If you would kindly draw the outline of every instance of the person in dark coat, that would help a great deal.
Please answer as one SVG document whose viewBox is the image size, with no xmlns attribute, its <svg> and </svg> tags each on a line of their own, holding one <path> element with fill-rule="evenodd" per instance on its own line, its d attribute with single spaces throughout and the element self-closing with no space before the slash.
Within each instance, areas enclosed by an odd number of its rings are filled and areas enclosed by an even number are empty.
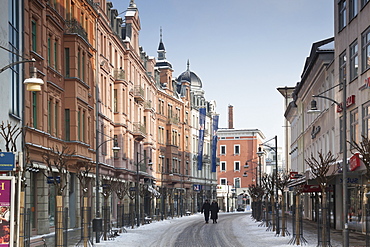
<svg viewBox="0 0 370 247">
<path fill-rule="evenodd" d="M 204 204 L 203 204 L 201 209 L 201 213 L 204 213 L 205 222 L 208 224 L 209 219 L 210 209 L 211 206 L 208 200 L 205 200 Z"/>
<path fill-rule="evenodd" d="M 210 207 L 211 214 L 211 218 L 213 221 L 213 223 L 217 223 L 219 209 L 218 204 L 216 201 L 217 200 L 213 200 Z"/>
</svg>

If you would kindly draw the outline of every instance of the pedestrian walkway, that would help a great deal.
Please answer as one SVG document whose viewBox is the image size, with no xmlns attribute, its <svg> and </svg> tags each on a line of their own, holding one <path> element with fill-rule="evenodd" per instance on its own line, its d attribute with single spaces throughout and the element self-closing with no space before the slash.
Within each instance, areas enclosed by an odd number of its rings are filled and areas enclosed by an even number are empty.
<svg viewBox="0 0 370 247">
<path fill-rule="evenodd" d="M 303 237 L 309 241 L 308 245 L 310 246 L 314 245 L 315 247 L 317 243 L 317 238 L 318 228 L 317 223 L 306 219 L 303 219 Z M 366 247 L 366 235 L 358 232 L 349 231 L 349 239 L 350 247 Z M 332 247 L 338 247 L 342 246 L 343 239 L 342 230 L 338 230 L 330 229 L 330 236 L 331 242 Z M 72 230 L 68 232 L 68 246 L 70 247 L 75 246 L 81 239 L 81 230 L 80 229 L 76 230 Z M 289 214 L 287 217 L 287 229 L 291 235 L 285 237 L 286 242 L 293 238 L 292 233 L 292 218 Z M 55 236 L 53 233 L 43 236 L 46 240 L 46 246 L 54 246 Z M 232 213 L 236 213 L 245 214 L 246 217 L 251 217 L 251 216 L 250 212 L 229 212 Z M 112 241 L 107 241 L 101 240 L 102 245 Z M 266 231 L 266 227 L 258 227 L 262 231 Z M 128 230 L 133 233 L 137 231 L 134 229 Z M 190 216 L 183 216 L 185 221 Z M 270 232 L 273 237 L 275 232 Z M 123 232 L 121 235 L 124 237 L 126 237 Z M 95 246 L 95 237 L 93 240 Z M 153 227 L 158 223 L 154 223 Z M 257 227 L 258 223 L 253 227 Z M 251 222 L 254 219 L 250 218 Z M 302 245 L 306 245 L 303 242 Z"/>
</svg>

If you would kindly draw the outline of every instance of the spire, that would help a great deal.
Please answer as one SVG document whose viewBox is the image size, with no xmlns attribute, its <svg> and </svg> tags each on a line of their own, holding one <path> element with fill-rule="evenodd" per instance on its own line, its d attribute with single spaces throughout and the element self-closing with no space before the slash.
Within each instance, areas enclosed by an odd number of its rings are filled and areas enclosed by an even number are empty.
<svg viewBox="0 0 370 247">
<path fill-rule="evenodd" d="M 136 5 L 134 0 L 130 0 L 130 3 L 129 7 L 134 8 L 136 8 Z"/>
<path fill-rule="evenodd" d="M 165 55 L 166 51 L 165 53 L 165 49 L 162 39 L 162 29 L 160 26 L 160 41 L 158 49 L 158 60 L 164 60 L 166 59 Z"/>
<path fill-rule="evenodd" d="M 190 63 L 188 58 L 187 65 L 187 71 L 190 71 Z"/>
</svg>

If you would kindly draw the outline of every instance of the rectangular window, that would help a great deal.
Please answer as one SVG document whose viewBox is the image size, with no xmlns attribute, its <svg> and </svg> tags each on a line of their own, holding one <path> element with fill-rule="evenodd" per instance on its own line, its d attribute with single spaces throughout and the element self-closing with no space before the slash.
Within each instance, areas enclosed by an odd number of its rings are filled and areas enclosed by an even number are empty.
<svg viewBox="0 0 370 247">
<path fill-rule="evenodd" d="M 350 116 L 350 141 L 353 142 L 359 143 L 359 130 L 358 115 L 358 111 L 357 109 L 353 111 L 351 111 Z"/>
<path fill-rule="evenodd" d="M 78 135 L 77 136 L 79 142 L 81 139 L 81 121 L 80 123 L 81 117 L 81 111 L 79 108 L 77 115 L 77 133 Z"/>
<path fill-rule="evenodd" d="M 370 68 L 370 28 L 368 28 L 362 35 L 362 70 L 363 72 L 369 68 Z"/>
<path fill-rule="evenodd" d="M 114 89 L 114 96 L 113 109 L 114 113 L 117 113 L 118 111 L 117 102 L 118 104 L 117 99 L 117 89 Z"/>
<path fill-rule="evenodd" d="M 226 185 L 226 179 L 225 178 L 221 178 L 220 181 L 221 186 L 222 185 Z"/>
<path fill-rule="evenodd" d="M 52 105 L 51 107 L 52 103 L 52 99 L 49 99 L 48 102 L 48 114 L 47 112 L 48 116 L 48 128 L 47 130 L 49 134 L 51 134 L 51 130 L 52 114 L 51 109 Z"/>
<path fill-rule="evenodd" d="M 38 109 L 37 100 L 37 92 L 32 92 L 32 109 L 33 123 L 33 127 L 36 128 L 37 128 L 37 107 Z"/>
<path fill-rule="evenodd" d="M 365 137 L 369 137 L 370 123 L 370 101 L 363 106 L 362 113 L 363 117 L 362 121 L 363 121 L 362 125 L 363 127 L 362 132 Z"/>
<path fill-rule="evenodd" d="M 81 130 L 82 134 L 81 132 L 82 136 L 82 141 L 85 142 L 85 123 L 86 125 L 85 120 L 85 111 L 83 111 L 82 116 L 82 132 Z"/>
<path fill-rule="evenodd" d="M 346 22 L 346 0 L 341 0 L 339 3 L 338 9 L 339 13 L 339 31 L 340 31 L 345 27 L 347 23 Z"/>
<path fill-rule="evenodd" d="M 70 111 L 69 109 L 65 109 L 65 139 L 66 141 L 70 141 Z"/>
<path fill-rule="evenodd" d="M 358 76 L 358 45 L 356 40 L 350 47 L 350 82 Z"/>
<path fill-rule="evenodd" d="M 240 145 L 234 145 L 234 153 L 235 155 L 239 155 L 240 153 Z"/>
<path fill-rule="evenodd" d="M 370 0 L 361 0 L 361 8 L 365 6 Z"/>
<path fill-rule="evenodd" d="M 234 185 L 235 188 L 240 188 L 241 187 L 240 182 L 240 178 L 234 178 L 234 183 L 235 187 Z"/>
<path fill-rule="evenodd" d="M 36 43 L 37 39 L 37 24 L 35 20 L 32 20 L 31 25 L 31 27 L 32 31 L 31 29 L 32 35 L 31 33 L 32 45 L 32 50 L 35 52 L 37 52 L 37 41 Z"/>
<path fill-rule="evenodd" d="M 339 82 L 343 84 L 344 83 L 346 83 L 346 52 L 343 52 L 339 57 Z M 342 86 L 341 87 L 342 89 Z"/>
<path fill-rule="evenodd" d="M 54 124 L 55 136 L 58 136 L 58 125 L 59 121 L 58 114 L 59 102 L 55 102 L 55 104 L 54 109 L 55 107 L 54 114 Z"/>
<path fill-rule="evenodd" d="M 226 146 L 225 145 L 221 145 L 220 148 L 220 155 L 226 155 Z"/>
<path fill-rule="evenodd" d="M 350 0 L 349 3 L 350 4 L 349 9 L 349 20 L 352 20 L 356 15 L 357 17 L 358 11 L 358 0 Z"/>
<path fill-rule="evenodd" d="M 78 78 L 81 78 L 81 52 L 79 51 L 78 50 L 77 64 L 78 62 L 77 67 L 77 74 Z"/>
<path fill-rule="evenodd" d="M 81 63 L 82 69 L 82 81 L 85 81 L 85 54 L 83 54 L 82 57 L 82 65 Z"/>
<path fill-rule="evenodd" d="M 70 76 L 70 55 L 69 48 L 65 48 L 65 75 L 68 79 Z"/>
<path fill-rule="evenodd" d="M 226 171 L 226 163 L 227 162 L 224 161 L 220 162 L 220 171 Z"/>
<path fill-rule="evenodd" d="M 238 161 L 234 161 L 234 171 L 240 171 L 240 162 Z"/>
<path fill-rule="evenodd" d="M 55 41 L 54 44 L 54 58 L 53 56 L 54 60 L 54 64 L 52 65 L 54 65 L 54 69 L 58 70 L 56 69 L 58 69 L 58 65 L 57 60 L 58 62 L 58 48 L 57 41 Z"/>
<path fill-rule="evenodd" d="M 47 44 L 47 60 L 48 66 L 51 66 L 51 37 L 48 37 Z"/>
</svg>

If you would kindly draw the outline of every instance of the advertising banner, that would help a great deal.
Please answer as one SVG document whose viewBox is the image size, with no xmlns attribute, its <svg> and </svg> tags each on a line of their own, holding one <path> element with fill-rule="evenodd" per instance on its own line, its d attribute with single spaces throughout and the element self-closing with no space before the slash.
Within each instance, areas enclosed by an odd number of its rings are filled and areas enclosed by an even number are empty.
<svg viewBox="0 0 370 247">
<path fill-rule="evenodd" d="M 202 170 L 203 153 L 204 139 L 205 120 L 206 114 L 206 108 L 200 108 L 199 111 L 199 132 L 198 151 L 198 170 Z"/>
<path fill-rule="evenodd" d="M 212 167 L 212 172 L 216 172 L 216 168 L 217 162 L 216 160 L 217 156 L 217 137 L 218 125 L 219 117 L 220 116 L 216 115 L 214 116 L 213 117 L 213 128 L 212 145 L 212 157 L 211 161 Z"/>
<path fill-rule="evenodd" d="M 14 177 L 6 176 L 0 176 L 0 247 L 6 247 L 13 246 L 14 230 L 14 207 L 15 181 Z"/>
</svg>

